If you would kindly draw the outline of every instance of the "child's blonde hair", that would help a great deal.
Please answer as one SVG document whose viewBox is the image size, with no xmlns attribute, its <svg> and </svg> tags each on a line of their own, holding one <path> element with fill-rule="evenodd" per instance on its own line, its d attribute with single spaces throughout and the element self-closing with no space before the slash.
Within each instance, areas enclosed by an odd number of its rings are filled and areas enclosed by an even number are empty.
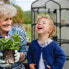
<svg viewBox="0 0 69 69">
<path fill-rule="evenodd" d="M 52 31 L 50 33 L 49 38 L 50 38 L 55 35 L 56 31 L 56 27 L 53 22 L 49 15 L 38 15 L 35 23 L 38 23 L 39 20 L 43 18 L 48 19 L 50 22 L 50 26 L 52 27 L 50 27 Z"/>
<path fill-rule="evenodd" d="M 5 18 L 12 17 L 16 15 L 17 11 L 15 7 L 9 4 L 5 4 L 4 2 L 0 1 L 0 19 L 3 18 L 4 19 Z"/>
</svg>

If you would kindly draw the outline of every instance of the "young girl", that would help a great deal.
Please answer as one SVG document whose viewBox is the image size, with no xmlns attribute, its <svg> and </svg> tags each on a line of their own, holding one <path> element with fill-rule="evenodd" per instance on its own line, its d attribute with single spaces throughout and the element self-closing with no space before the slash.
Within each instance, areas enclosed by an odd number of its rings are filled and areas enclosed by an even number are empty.
<svg viewBox="0 0 69 69">
<path fill-rule="evenodd" d="M 30 43 L 28 52 L 27 56 L 29 67 L 31 69 L 62 69 L 63 66 L 65 61 L 65 55 L 63 51 L 57 43 L 53 40 L 51 38 L 55 33 L 56 32 L 56 28 L 54 24 L 53 23 L 53 22 L 47 14 L 46 16 L 45 15 L 37 17 L 35 29 L 38 35 L 38 39 L 36 40 L 34 40 Z"/>
</svg>

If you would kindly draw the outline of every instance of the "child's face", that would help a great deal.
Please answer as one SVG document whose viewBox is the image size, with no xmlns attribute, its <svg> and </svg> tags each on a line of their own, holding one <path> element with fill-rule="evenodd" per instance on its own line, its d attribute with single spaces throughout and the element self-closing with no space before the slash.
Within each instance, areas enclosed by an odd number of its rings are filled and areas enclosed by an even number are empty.
<svg viewBox="0 0 69 69">
<path fill-rule="evenodd" d="M 50 30 L 51 32 L 50 27 L 50 23 L 49 19 L 48 19 L 43 18 L 39 20 L 35 27 L 36 32 L 39 34 L 49 34 Z"/>
<path fill-rule="evenodd" d="M 7 18 L 4 20 L 5 19 L 0 19 L 0 30 L 3 31 L 9 31 L 12 23 L 12 18 Z"/>
</svg>

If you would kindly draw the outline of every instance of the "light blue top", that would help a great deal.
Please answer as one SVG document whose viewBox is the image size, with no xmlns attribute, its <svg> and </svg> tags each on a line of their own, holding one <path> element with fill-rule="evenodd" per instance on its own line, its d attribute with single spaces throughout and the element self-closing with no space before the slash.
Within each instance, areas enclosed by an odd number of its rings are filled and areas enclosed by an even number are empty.
<svg viewBox="0 0 69 69">
<path fill-rule="evenodd" d="M 26 44 L 27 38 L 26 40 L 26 35 L 25 31 L 24 31 L 20 29 L 15 27 L 11 27 L 10 31 L 8 32 L 7 36 L 10 36 L 14 34 L 15 33 L 19 34 L 21 37 L 22 38 L 20 48 L 19 52 L 23 52 L 25 57 L 23 60 L 16 63 L 12 64 L 11 69 L 25 69 L 23 63 L 23 62 L 25 59 L 27 55 L 27 51 L 26 48 L 27 48 Z M 4 38 L 1 36 L 0 34 L 0 38 Z M 8 68 L 3 68 L 6 69 Z"/>
</svg>

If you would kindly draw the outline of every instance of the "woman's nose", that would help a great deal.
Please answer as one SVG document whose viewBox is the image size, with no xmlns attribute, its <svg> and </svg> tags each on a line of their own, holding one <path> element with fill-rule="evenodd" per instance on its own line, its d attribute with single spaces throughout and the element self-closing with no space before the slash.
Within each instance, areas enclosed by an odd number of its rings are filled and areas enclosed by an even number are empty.
<svg viewBox="0 0 69 69">
<path fill-rule="evenodd" d="M 7 24 L 11 24 L 12 22 L 13 21 L 9 20 L 8 19 Z"/>
</svg>

